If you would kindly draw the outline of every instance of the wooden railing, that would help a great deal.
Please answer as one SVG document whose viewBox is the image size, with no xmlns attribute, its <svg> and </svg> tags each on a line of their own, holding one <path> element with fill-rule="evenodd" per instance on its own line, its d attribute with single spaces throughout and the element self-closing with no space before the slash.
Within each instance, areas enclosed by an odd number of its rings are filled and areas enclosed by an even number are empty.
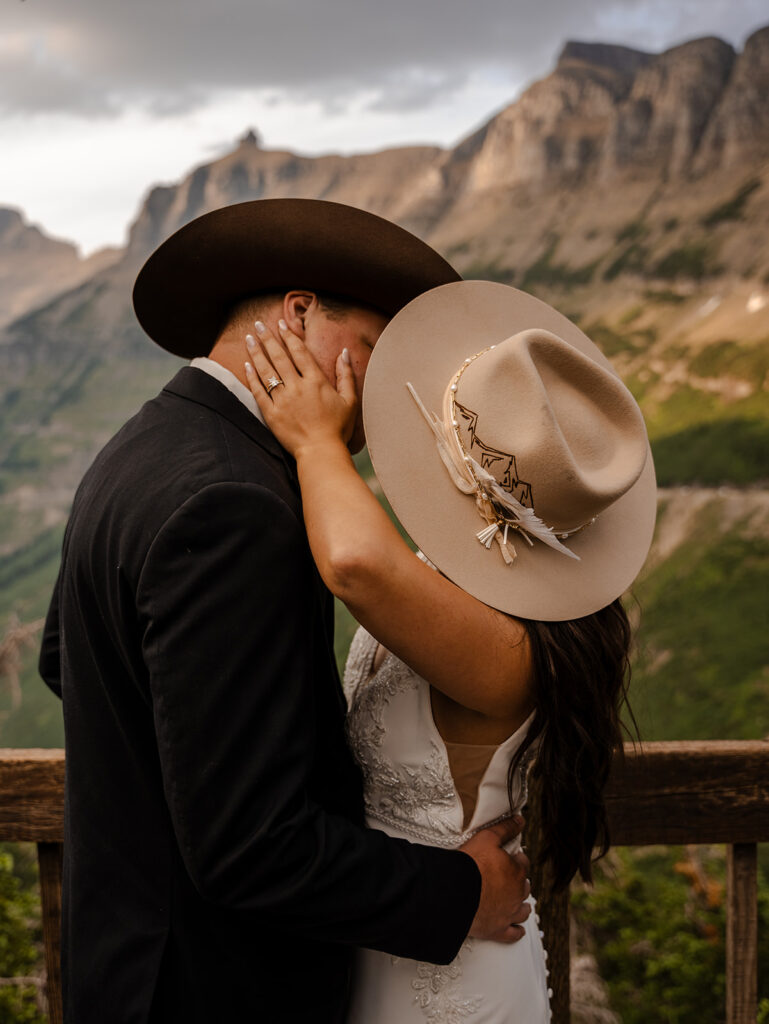
<svg viewBox="0 0 769 1024">
<path fill-rule="evenodd" d="M 624 763 L 620 759 L 613 767 L 607 795 L 611 839 L 613 846 L 727 844 L 726 1017 L 728 1024 L 755 1024 L 757 1007 L 757 843 L 769 841 L 769 742 L 700 742 L 650 743 L 636 750 L 626 745 Z M 534 892 L 539 894 L 540 918 L 549 959 L 554 1024 L 569 1024 L 569 892 L 553 895 L 546 876 L 532 879 Z M 533 806 L 528 817 L 535 822 L 537 810 Z M 536 848 L 536 834 L 528 844 Z"/>
<path fill-rule="evenodd" d="M 36 842 L 37 846 L 40 877 L 41 909 L 47 978 L 46 991 L 50 1024 L 63 1024 L 61 992 L 60 952 L 61 886 L 65 763 L 63 750 L 44 750 L 0 749 L 0 841 Z"/>
<path fill-rule="evenodd" d="M 769 841 L 769 742 L 725 742 L 649 743 L 638 749 L 626 747 L 625 758 L 614 765 L 607 796 L 612 842 L 616 846 L 715 844 L 727 844 L 727 912 L 726 963 L 728 1024 L 755 1024 L 757 1006 L 757 843 Z M 59 750 L 0 750 L 0 841 L 28 841 L 38 843 L 43 930 L 48 980 L 49 1021 L 53 1024 L 62 1022 L 60 971 L 61 849 L 63 834 L 64 754 Z M 546 875 L 532 878 L 547 948 L 554 1024 L 569 1024 L 569 893 L 553 894 Z M 529 847 L 536 848 L 536 831 L 527 837 Z M 536 806 L 528 811 L 529 822 L 536 822 Z"/>
</svg>

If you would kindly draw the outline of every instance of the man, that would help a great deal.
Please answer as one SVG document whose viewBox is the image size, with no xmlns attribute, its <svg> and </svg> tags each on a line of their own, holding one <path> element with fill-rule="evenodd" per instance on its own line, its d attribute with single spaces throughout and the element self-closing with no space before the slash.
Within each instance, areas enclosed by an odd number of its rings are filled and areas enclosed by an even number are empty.
<svg viewBox="0 0 769 1024">
<path fill-rule="evenodd" d="M 333 606 L 309 555 L 293 461 L 264 426 L 243 381 L 244 335 L 255 314 L 273 325 L 281 316 L 302 336 L 332 380 L 337 355 L 346 347 L 360 385 L 372 347 L 389 316 L 418 293 L 458 276 L 430 247 L 386 221 L 335 203 L 285 200 L 241 204 L 200 217 L 166 241 L 141 270 L 133 296 L 138 317 L 149 334 L 165 348 L 193 359 L 100 453 L 76 494 L 41 654 L 41 675 L 63 697 L 67 751 L 63 950 L 66 1020 L 73 1024 L 187 1021 L 343 1022 L 353 946 L 360 945 L 422 960 L 450 962 L 467 933 L 513 941 L 528 913 L 525 857 L 511 860 L 500 847 L 521 824 L 474 836 L 463 853 L 416 846 L 363 827 L 361 780 L 343 738 L 344 707 L 333 657 Z"/>
</svg>

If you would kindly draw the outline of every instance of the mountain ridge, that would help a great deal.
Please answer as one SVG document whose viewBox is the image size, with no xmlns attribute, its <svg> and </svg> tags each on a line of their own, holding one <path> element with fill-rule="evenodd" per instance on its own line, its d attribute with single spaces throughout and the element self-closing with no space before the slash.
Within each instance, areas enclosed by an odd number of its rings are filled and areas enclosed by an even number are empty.
<svg viewBox="0 0 769 1024">
<path fill-rule="evenodd" d="M 131 280 L 142 261 L 161 240 L 194 217 L 222 205 L 258 198 L 289 196 L 329 199 L 365 208 L 397 222 L 425 238 L 470 276 L 486 275 L 529 289 L 558 282 L 575 283 L 597 274 L 605 283 L 619 276 L 655 277 L 654 271 L 681 248 L 700 247 L 700 260 L 678 275 L 692 280 L 718 276 L 719 270 L 760 279 L 769 273 L 769 253 L 762 234 L 769 221 L 769 109 L 759 96 L 769 94 L 769 26 L 750 35 L 741 53 L 715 37 L 694 39 L 656 55 L 608 44 L 567 41 L 553 70 L 450 149 L 434 146 L 402 146 L 363 154 L 306 156 L 287 150 L 264 150 L 252 132 L 223 157 L 198 165 L 179 182 L 151 187 L 130 227 L 126 247 L 96 273 L 78 278 L 76 290 L 35 298 L 5 330 L 2 347 L 36 336 L 47 352 L 43 337 L 76 322 L 82 331 L 105 335 L 132 321 L 129 303 Z M 721 225 L 702 223 L 720 206 L 728 206 L 741 188 L 756 184 L 726 215 L 731 249 L 728 260 L 719 263 Z M 620 237 L 635 221 L 644 237 Z"/>
</svg>

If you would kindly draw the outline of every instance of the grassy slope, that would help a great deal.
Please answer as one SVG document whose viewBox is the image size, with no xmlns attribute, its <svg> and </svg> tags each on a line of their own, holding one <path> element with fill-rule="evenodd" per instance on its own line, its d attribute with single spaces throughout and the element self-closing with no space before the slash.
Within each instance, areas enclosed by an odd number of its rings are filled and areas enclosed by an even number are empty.
<svg viewBox="0 0 769 1024">
<path fill-rule="evenodd" d="M 769 537 L 756 535 L 744 520 L 727 526 L 720 515 L 720 501 L 717 495 L 697 513 L 684 541 L 658 565 L 649 568 L 633 590 L 640 606 L 641 625 L 631 693 L 643 735 L 650 740 L 738 738 L 761 738 L 769 732 Z M 663 522 L 667 510 L 660 511 Z"/>
</svg>

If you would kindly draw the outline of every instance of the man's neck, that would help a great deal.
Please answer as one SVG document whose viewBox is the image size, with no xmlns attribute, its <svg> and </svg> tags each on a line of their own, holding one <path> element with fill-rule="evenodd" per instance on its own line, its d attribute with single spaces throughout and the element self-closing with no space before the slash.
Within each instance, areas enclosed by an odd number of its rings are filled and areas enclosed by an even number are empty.
<svg viewBox="0 0 769 1024">
<path fill-rule="evenodd" d="M 219 380 L 262 424 L 266 425 L 262 414 L 246 380 L 244 365 L 246 356 L 244 344 L 242 358 L 237 357 L 237 344 L 224 344 L 217 343 L 207 357 L 193 360 L 191 366 L 205 372 Z"/>
<path fill-rule="evenodd" d="M 229 332 L 225 332 L 220 337 L 207 357 L 220 364 L 232 373 L 244 386 L 248 387 L 245 371 L 245 362 L 247 358 L 247 352 L 245 338 L 236 338 Z"/>
</svg>

